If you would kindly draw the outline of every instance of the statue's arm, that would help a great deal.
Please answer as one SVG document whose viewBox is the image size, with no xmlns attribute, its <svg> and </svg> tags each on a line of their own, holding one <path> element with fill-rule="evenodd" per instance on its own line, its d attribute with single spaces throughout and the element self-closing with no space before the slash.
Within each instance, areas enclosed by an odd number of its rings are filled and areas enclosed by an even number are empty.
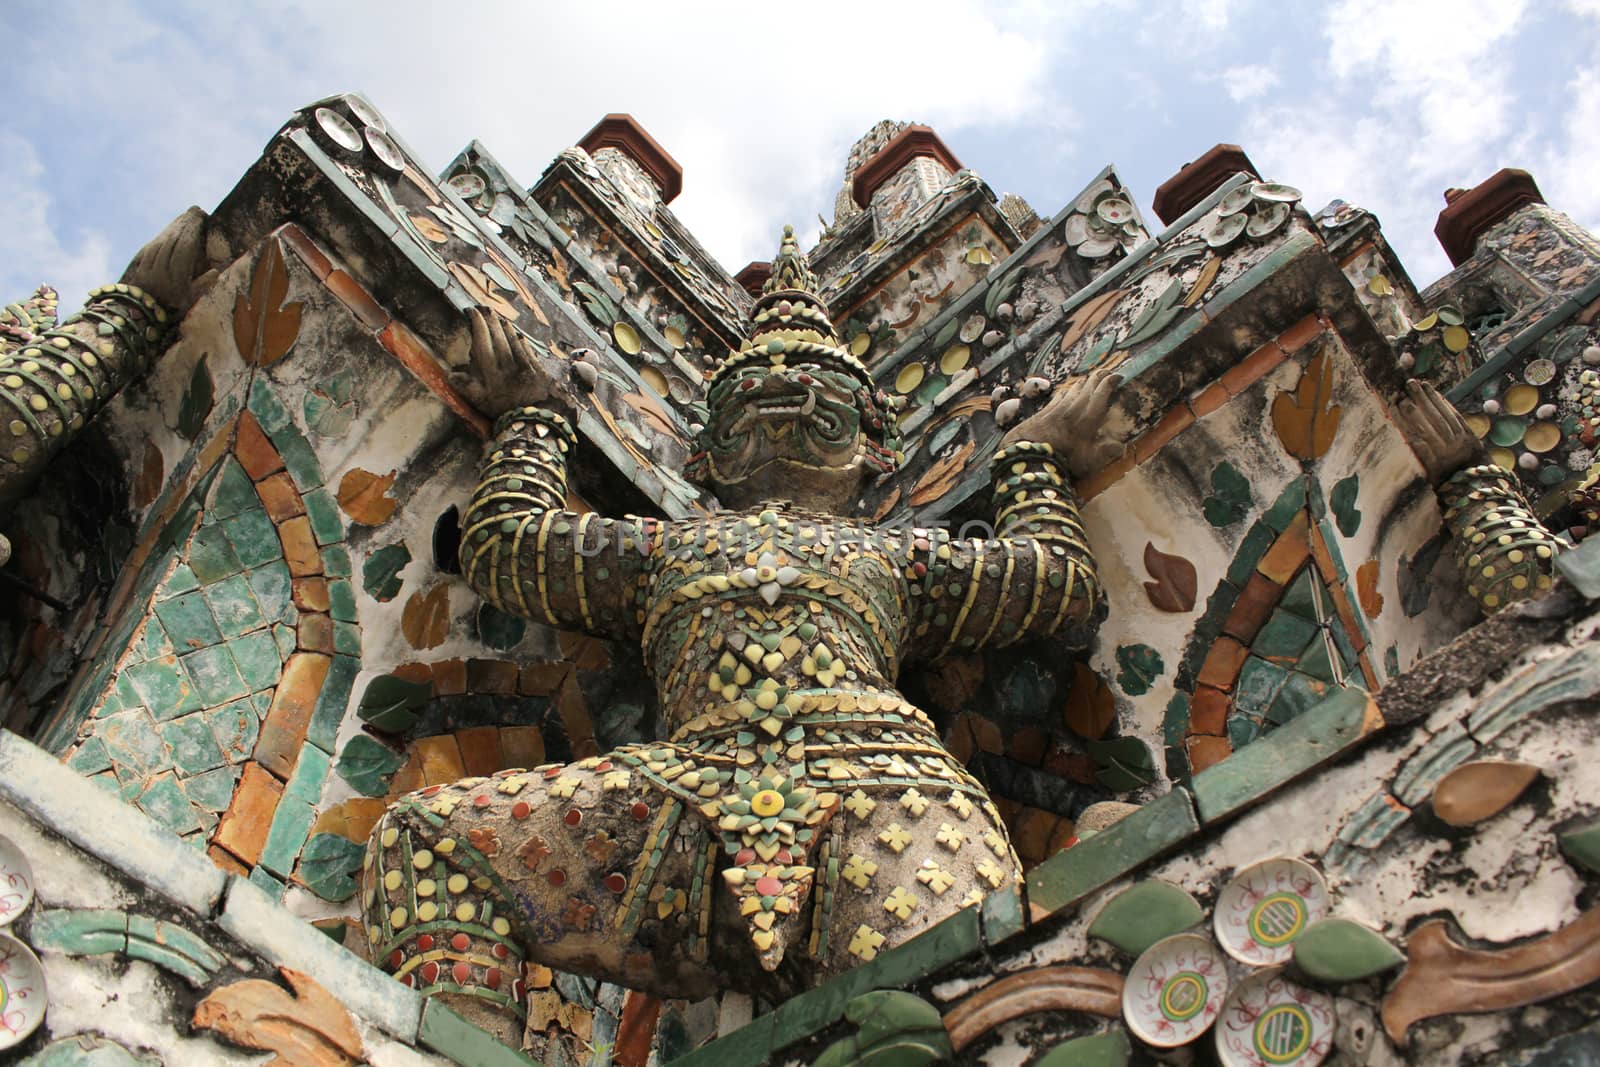
<svg viewBox="0 0 1600 1067">
<path fill-rule="evenodd" d="M 143 374 L 167 337 L 172 322 L 168 311 L 151 296 L 135 286 L 120 284 L 93 290 L 86 305 L 77 314 L 0 359 L 0 414 L 6 426 L 0 440 L 0 500 L 11 501 L 23 494 L 57 454 L 118 391 Z"/>
<path fill-rule="evenodd" d="M 1004 447 L 993 459 L 994 537 L 982 539 L 950 539 L 943 533 L 914 541 L 912 576 L 917 585 L 918 631 L 944 652 L 993 647 L 1060 633 L 1078 647 L 1086 644 L 1105 614 L 1105 603 L 1093 556 L 1086 542 L 1066 467 L 1049 444 L 1021 442 Z"/>
<path fill-rule="evenodd" d="M 479 482 L 462 525 L 460 560 L 464 576 L 478 593 L 501 610 L 561 628 L 613 639 L 639 639 L 644 606 L 654 553 L 665 532 L 664 522 L 631 516 L 617 520 L 565 510 L 567 461 L 577 443 L 570 423 L 560 415 L 538 406 L 513 409 L 497 420 L 494 439 L 481 466 Z"/>
<path fill-rule="evenodd" d="M 119 283 L 92 290 L 84 307 L 59 326 L 48 329 L 0 358 L 0 502 L 11 502 L 22 496 L 54 458 L 119 391 L 145 374 L 191 300 L 191 283 L 201 264 L 205 213 L 192 207 L 135 255 Z"/>
<path fill-rule="evenodd" d="M 1510 604 L 1538 594 L 1551 585 L 1555 557 L 1560 545 L 1539 521 L 1511 473 L 1483 460 L 1482 447 L 1457 411 L 1433 386 L 1414 380 L 1408 384 L 1408 396 L 1399 404 L 1401 427 L 1435 489 L 1452 539 L 1459 572 L 1468 591 L 1487 613 L 1493 613 Z"/>
</svg>

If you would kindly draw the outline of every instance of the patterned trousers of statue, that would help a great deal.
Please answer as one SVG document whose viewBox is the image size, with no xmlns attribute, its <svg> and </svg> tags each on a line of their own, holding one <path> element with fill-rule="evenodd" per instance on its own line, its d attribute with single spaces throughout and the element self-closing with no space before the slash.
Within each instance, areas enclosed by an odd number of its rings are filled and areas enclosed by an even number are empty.
<svg viewBox="0 0 1600 1067">
<path fill-rule="evenodd" d="M 604 756 L 434 786 L 399 800 L 377 825 L 361 890 L 374 959 L 425 994 L 466 993 L 511 1013 L 523 1005 L 522 964 L 529 959 L 668 997 L 700 997 L 727 987 L 781 993 L 848 969 L 1017 879 L 1019 868 L 1000 819 L 982 787 L 944 749 L 920 712 L 890 692 L 854 699 L 855 708 L 814 708 L 789 719 L 785 757 L 766 767 L 742 767 L 714 740 L 624 746 Z"/>
</svg>

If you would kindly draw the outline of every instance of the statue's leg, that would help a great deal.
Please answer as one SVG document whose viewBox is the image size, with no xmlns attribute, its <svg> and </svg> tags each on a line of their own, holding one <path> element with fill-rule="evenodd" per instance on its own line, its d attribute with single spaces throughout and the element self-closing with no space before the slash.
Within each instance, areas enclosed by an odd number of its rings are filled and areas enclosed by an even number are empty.
<svg viewBox="0 0 1600 1067">
<path fill-rule="evenodd" d="M 512 771 L 426 789 L 397 801 L 374 828 L 363 879 L 363 901 L 373 962 L 427 995 L 443 997 L 450 1006 L 513 1045 L 519 1045 L 527 1006 L 521 971 L 526 960 L 670 996 L 704 996 L 715 989 L 715 977 L 706 965 L 699 916 L 709 905 L 707 866 L 715 856 L 696 818 L 685 818 L 682 801 L 656 791 L 621 763 L 599 757 L 568 766 Z"/>
<path fill-rule="evenodd" d="M 998 813 L 984 795 L 931 784 L 866 788 L 845 792 L 842 809 L 833 820 L 831 850 L 838 859 L 835 880 L 823 890 L 832 895 L 825 938 L 818 941 L 822 978 L 862 964 L 1002 888 L 1016 887 L 1021 870 Z"/>
</svg>

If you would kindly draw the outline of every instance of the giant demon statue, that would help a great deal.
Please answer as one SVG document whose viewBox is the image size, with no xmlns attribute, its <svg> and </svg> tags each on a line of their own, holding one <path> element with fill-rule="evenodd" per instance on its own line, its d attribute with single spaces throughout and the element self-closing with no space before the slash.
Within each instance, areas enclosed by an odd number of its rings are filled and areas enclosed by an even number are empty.
<svg viewBox="0 0 1600 1067">
<path fill-rule="evenodd" d="M 709 383 L 710 417 L 691 468 L 728 510 L 694 521 L 602 517 L 563 510 L 568 460 L 577 442 L 554 383 L 540 379 L 521 339 L 491 316 L 473 315 L 476 402 L 501 416 L 462 530 L 461 563 L 468 582 L 495 606 L 551 625 L 641 644 L 671 735 L 664 742 L 625 746 L 601 757 L 436 786 L 398 801 L 374 830 L 362 892 L 375 960 L 509 1038 L 521 1034 L 520 969 L 526 959 L 672 997 L 740 986 L 782 994 L 844 971 L 1019 880 L 1018 862 L 987 793 L 942 746 L 933 724 L 895 688 L 905 663 L 1061 632 L 1082 644 L 1105 612 L 1069 480 L 1105 458 L 1100 432 L 1116 378 L 1091 374 L 1014 432 L 993 459 L 994 536 L 960 541 L 941 531 L 889 530 L 845 512 L 868 478 L 895 466 L 893 414 L 862 365 L 841 346 L 789 230 L 744 342 Z"/>
</svg>

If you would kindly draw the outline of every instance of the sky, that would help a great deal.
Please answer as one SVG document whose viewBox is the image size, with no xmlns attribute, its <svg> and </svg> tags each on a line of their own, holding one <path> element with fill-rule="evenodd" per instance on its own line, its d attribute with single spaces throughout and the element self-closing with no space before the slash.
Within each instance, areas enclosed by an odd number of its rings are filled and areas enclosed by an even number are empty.
<svg viewBox="0 0 1600 1067">
<path fill-rule="evenodd" d="M 361 90 L 435 173 L 475 137 L 524 185 L 609 111 L 629 111 L 683 166 L 684 191 L 671 207 L 729 271 L 771 255 L 786 221 L 813 240 L 834 202 L 849 145 L 881 117 L 927 123 L 999 193 L 1017 192 L 1048 218 L 1112 162 L 1155 227 L 1149 203 L 1158 185 L 1216 142 L 1240 143 L 1265 177 L 1300 187 L 1312 211 L 1337 196 L 1373 210 L 1419 286 L 1449 270 L 1431 231 L 1448 186 L 1472 186 L 1505 165 L 1530 169 L 1551 205 L 1600 232 L 1600 0 L 1183 0 L 1065 0 L 769 3 L 623 2 L 422 4 L 400 0 L 278 0 L 270 5 L 146 0 L 10 0 L 8 62 L 0 68 L 0 300 L 20 299 L 42 281 L 61 288 L 64 313 L 91 287 L 114 279 L 141 245 L 190 204 L 213 208 L 296 109 L 337 92 Z"/>
</svg>

